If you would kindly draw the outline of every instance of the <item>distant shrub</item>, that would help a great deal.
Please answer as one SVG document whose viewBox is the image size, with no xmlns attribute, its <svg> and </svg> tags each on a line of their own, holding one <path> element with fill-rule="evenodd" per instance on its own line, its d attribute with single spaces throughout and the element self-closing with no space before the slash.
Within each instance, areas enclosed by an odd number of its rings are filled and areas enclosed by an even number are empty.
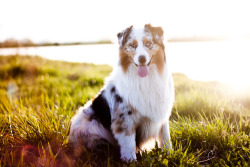
<svg viewBox="0 0 250 167">
<path fill-rule="evenodd" d="M 0 78 L 3 79 L 13 78 L 24 77 L 24 76 L 29 77 L 33 77 L 38 75 L 39 71 L 37 67 L 35 66 L 25 66 L 21 64 L 17 64 L 4 68 L 0 69 Z"/>
</svg>

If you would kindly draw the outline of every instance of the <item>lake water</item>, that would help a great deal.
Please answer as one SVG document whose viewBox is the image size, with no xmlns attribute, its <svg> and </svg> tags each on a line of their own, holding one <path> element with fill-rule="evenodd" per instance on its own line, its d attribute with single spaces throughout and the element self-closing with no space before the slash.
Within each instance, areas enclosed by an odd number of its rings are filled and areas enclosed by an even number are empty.
<svg viewBox="0 0 250 167">
<path fill-rule="evenodd" d="M 250 40 L 239 40 L 237 41 L 195 42 L 172 42 L 166 43 L 166 53 L 170 68 L 171 68 L 172 72 L 178 72 L 186 74 L 191 79 L 206 81 L 220 81 L 229 83 L 235 85 L 250 85 Z M 108 64 L 112 66 L 116 66 L 118 59 L 118 44 L 104 44 L 100 45 L 86 45 L 64 46 L 37 47 L 0 49 L 0 55 L 11 55 L 15 54 L 26 55 L 36 55 L 53 60 L 61 60 L 71 62 L 84 62 L 98 64 Z"/>
</svg>

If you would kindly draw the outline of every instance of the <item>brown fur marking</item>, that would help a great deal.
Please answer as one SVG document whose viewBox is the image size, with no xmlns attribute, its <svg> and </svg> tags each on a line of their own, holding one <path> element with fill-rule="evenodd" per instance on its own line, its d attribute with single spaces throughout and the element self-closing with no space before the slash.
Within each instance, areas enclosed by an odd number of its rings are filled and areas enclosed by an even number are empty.
<svg viewBox="0 0 250 167">
<path fill-rule="evenodd" d="M 126 51 L 126 47 L 123 47 L 120 51 L 120 63 L 122 67 L 124 72 L 126 73 L 130 64 L 133 62 L 133 58 L 135 54 L 135 52 L 128 52 Z"/>
<path fill-rule="evenodd" d="M 164 66 L 165 59 L 165 55 L 161 47 L 158 47 L 158 49 L 155 53 L 152 59 L 152 63 L 151 61 L 152 64 L 156 64 L 157 68 L 159 73 L 162 74 Z"/>
</svg>

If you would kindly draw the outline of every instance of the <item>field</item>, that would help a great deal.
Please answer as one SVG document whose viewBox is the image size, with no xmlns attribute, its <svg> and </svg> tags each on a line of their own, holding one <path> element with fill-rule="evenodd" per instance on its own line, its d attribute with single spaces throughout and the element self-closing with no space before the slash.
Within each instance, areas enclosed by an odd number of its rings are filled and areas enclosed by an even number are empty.
<svg viewBox="0 0 250 167">
<path fill-rule="evenodd" d="M 104 84 L 104 79 L 112 70 L 111 66 L 71 63 L 45 60 L 39 57 L 19 56 L 0 56 L 0 166 L 246 166 L 250 165 L 250 90 L 237 91 L 224 84 L 216 82 L 200 82 L 191 80 L 184 75 L 180 74 L 174 74 L 175 89 L 176 95 L 175 102 L 170 121 L 170 127 L 172 144 L 174 150 L 168 154 L 166 150 L 158 149 L 157 143 L 152 151 L 144 151 L 140 154 L 137 154 L 138 161 L 127 164 L 120 161 L 111 150 L 107 149 L 101 154 L 83 151 L 80 158 L 75 159 L 73 155 L 77 153 L 70 146 L 68 139 L 70 123 L 70 119 L 78 108 L 94 97 Z"/>
</svg>

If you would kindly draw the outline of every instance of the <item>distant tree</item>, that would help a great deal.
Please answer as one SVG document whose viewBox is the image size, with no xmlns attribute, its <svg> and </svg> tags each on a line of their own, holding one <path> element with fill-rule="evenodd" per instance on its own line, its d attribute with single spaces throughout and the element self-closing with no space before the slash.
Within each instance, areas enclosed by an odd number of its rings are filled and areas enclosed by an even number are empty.
<svg viewBox="0 0 250 167">
<path fill-rule="evenodd" d="M 4 41 L 5 42 L 0 43 L 0 47 L 4 48 L 5 47 L 22 47 L 35 46 L 35 44 L 29 39 L 24 39 L 19 41 L 13 38 L 9 38 Z"/>
<path fill-rule="evenodd" d="M 19 42 L 21 46 L 34 46 L 35 44 L 29 39 L 24 39 Z"/>
<path fill-rule="evenodd" d="M 3 47 L 19 47 L 20 45 L 18 41 L 12 38 L 8 38 L 10 39 L 6 39 L 2 44 Z"/>
</svg>

